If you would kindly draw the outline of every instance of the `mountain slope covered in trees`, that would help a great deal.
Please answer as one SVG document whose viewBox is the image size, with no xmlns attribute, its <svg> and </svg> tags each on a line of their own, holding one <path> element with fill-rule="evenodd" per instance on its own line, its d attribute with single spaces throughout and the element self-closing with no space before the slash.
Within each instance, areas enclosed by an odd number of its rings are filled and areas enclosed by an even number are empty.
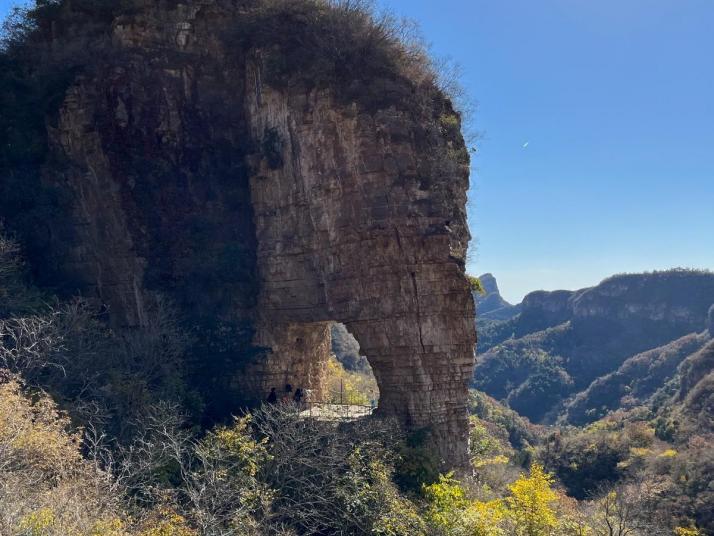
<svg viewBox="0 0 714 536">
<path fill-rule="evenodd" d="M 611 277 L 594 287 L 577 291 L 533 292 L 525 297 L 519 314 L 511 319 L 498 322 L 487 321 L 480 331 L 474 386 L 505 402 L 534 421 L 553 422 L 558 419 L 575 424 L 585 424 L 604 416 L 607 411 L 643 403 L 676 376 L 678 367 L 687 357 L 702 348 L 710 338 L 707 328 L 708 311 L 714 302 L 714 274 L 706 271 L 673 270 L 646 274 L 630 274 Z"/>
</svg>

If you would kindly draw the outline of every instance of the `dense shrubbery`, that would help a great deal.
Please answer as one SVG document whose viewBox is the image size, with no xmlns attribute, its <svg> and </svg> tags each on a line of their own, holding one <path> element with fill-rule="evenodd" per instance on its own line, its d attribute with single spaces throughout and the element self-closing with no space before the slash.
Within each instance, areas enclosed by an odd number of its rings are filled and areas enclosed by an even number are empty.
<svg viewBox="0 0 714 536">
<path fill-rule="evenodd" d="M 338 98 L 358 101 L 369 107 L 396 104 L 401 107 L 418 101 L 418 87 L 435 85 L 437 78 L 433 64 L 420 41 L 416 38 L 411 25 L 388 15 L 376 16 L 373 3 L 365 0 L 329 1 L 309 0 L 253 0 L 245 3 L 245 10 L 226 37 L 229 42 L 244 50 L 256 50 L 264 67 L 263 76 L 268 84 L 279 87 L 296 84 L 312 87 L 339 87 Z"/>
<path fill-rule="evenodd" d="M 688 526 L 693 523 L 706 530 L 714 529 L 710 508 L 703 506 L 713 500 L 708 485 L 713 473 L 714 449 L 711 448 L 712 435 L 691 435 L 674 444 L 657 439 L 651 412 L 645 408 L 637 408 L 628 412 L 617 412 L 583 429 L 572 429 L 552 433 L 539 449 L 538 456 L 563 484 L 570 495 L 582 499 L 598 496 L 608 497 L 613 490 L 620 494 L 619 502 L 626 497 L 631 516 L 636 516 L 639 520 L 646 519 L 655 527 Z"/>
<path fill-rule="evenodd" d="M 117 519 L 119 497 L 114 494 L 109 476 L 80 455 L 81 437 L 67 431 L 68 418 L 58 412 L 53 402 L 43 395 L 32 400 L 23 393 L 21 384 L 3 371 L 4 378 L 0 384 L 0 505 L 0 533 L 9 535 L 18 534 L 70 534 L 74 531 L 87 534 L 98 524 Z M 54 527 L 63 528 L 54 532 Z"/>
<path fill-rule="evenodd" d="M 567 509 L 574 515 L 600 516 L 595 523 L 588 521 L 594 534 L 608 534 L 606 516 L 613 526 L 622 522 L 635 533 L 651 531 L 656 534 L 670 534 L 674 528 L 696 526 L 711 532 L 713 519 L 707 506 L 713 499 L 708 485 L 714 472 L 711 428 L 696 426 L 701 420 L 700 413 L 691 411 L 675 397 L 659 408 L 658 413 L 647 407 L 637 407 L 627 411 L 618 411 L 584 428 L 536 426 L 482 393 L 472 392 L 472 415 L 471 450 L 478 483 L 502 496 L 519 468 L 538 461 L 555 476 L 557 485 L 580 502 L 571 501 Z M 675 430 L 663 438 L 662 429 L 672 422 L 676 423 Z"/>
<path fill-rule="evenodd" d="M 601 491 L 586 502 L 576 502 L 557 489 L 555 480 L 536 462 L 527 474 L 516 474 L 498 491 L 481 481 L 459 480 L 445 474 L 405 495 L 394 483 L 404 440 L 395 424 L 370 419 L 342 424 L 305 419 L 290 405 L 269 406 L 200 436 L 185 427 L 175 406 L 156 406 L 141 419 L 141 427 L 130 444 L 106 446 L 92 427 L 82 434 L 71 431 L 68 420 L 45 395 L 30 396 L 24 385 L 6 374 L 0 386 L 0 530 L 7 535 L 156 536 L 334 534 L 371 534 L 394 536 L 491 536 L 622 535 L 669 534 L 664 527 L 674 519 L 678 535 L 700 535 L 681 512 L 697 507 L 706 517 L 707 481 L 694 476 L 714 469 L 700 449 L 689 459 L 681 459 L 675 451 L 630 446 L 629 462 L 647 455 L 678 476 L 674 486 L 696 488 L 687 490 L 697 503 L 683 502 L 685 495 L 671 486 L 635 481 Z M 652 432 L 642 427 L 626 431 L 631 444 L 651 444 Z"/>
<path fill-rule="evenodd" d="M 540 347 L 541 339 L 533 340 L 526 338 L 507 342 L 492 349 L 480 361 L 473 385 L 478 389 L 484 391 L 497 398 L 506 400 L 508 405 L 530 419 L 537 422 L 543 419 L 550 409 L 573 390 L 573 379 L 565 369 L 564 359 L 554 352 L 549 352 Z M 546 337 L 560 338 L 560 328 L 544 332 Z"/>
</svg>

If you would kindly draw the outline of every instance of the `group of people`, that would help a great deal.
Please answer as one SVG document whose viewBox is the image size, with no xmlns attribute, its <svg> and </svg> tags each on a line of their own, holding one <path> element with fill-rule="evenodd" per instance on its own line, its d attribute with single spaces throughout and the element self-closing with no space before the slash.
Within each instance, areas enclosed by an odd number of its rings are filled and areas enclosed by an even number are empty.
<svg viewBox="0 0 714 536">
<path fill-rule="evenodd" d="M 304 397 L 304 392 L 301 388 L 297 388 L 293 393 L 293 388 L 291 384 L 286 384 L 283 392 L 279 399 L 279 397 L 275 387 L 272 387 L 267 399 L 267 403 L 274 404 L 280 401 L 284 403 L 289 403 L 291 401 L 299 406 L 302 402 Z"/>
</svg>

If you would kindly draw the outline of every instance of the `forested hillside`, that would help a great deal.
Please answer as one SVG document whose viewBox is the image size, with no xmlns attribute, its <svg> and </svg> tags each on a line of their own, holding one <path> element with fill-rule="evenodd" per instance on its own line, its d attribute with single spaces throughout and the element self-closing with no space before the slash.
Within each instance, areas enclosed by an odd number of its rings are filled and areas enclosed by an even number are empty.
<svg viewBox="0 0 714 536">
<path fill-rule="evenodd" d="M 605 415 L 607 411 L 644 403 L 677 375 L 678 366 L 689 356 L 704 346 L 710 338 L 707 328 L 708 311 L 714 302 L 714 273 L 673 269 L 672 271 L 614 276 L 594 287 L 577 291 L 533 292 L 524 298 L 519 315 L 505 321 L 485 323 L 480 331 L 474 386 L 499 399 L 508 401 L 509 406 L 537 422 L 554 422 L 559 419 L 578 425 L 591 422 Z"/>
<path fill-rule="evenodd" d="M 474 385 L 500 400 L 518 414 L 549 424 L 539 426 L 534 454 L 557 477 L 569 495 L 581 500 L 602 494 L 612 498 L 614 505 L 638 499 L 626 507 L 629 516 L 644 511 L 661 526 L 669 519 L 692 519 L 708 533 L 714 532 L 713 499 L 710 482 L 714 474 L 714 310 L 714 273 L 699 271 L 677 270 L 650 274 L 615 276 L 595 287 L 578 291 L 535 292 L 525 297 L 519 316 L 498 323 L 488 319 L 482 326 Z"/>
</svg>

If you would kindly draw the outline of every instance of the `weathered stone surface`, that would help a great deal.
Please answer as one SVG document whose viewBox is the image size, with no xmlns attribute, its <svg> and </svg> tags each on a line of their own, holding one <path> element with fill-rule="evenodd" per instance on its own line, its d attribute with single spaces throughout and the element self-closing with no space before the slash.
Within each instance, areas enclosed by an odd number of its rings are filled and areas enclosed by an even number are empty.
<svg viewBox="0 0 714 536">
<path fill-rule="evenodd" d="M 115 323 L 141 324 L 147 301 L 158 293 L 170 295 L 184 314 L 204 319 L 220 337 L 230 337 L 232 326 L 247 322 L 255 329 L 253 344 L 269 350 L 246 367 L 236 381 L 257 400 L 286 383 L 320 392 L 324 364 L 330 353 L 329 322 L 340 321 L 354 334 L 374 370 L 380 390 L 379 414 L 399 416 L 410 427 L 430 426 L 444 459 L 453 466 L 467 462 L 467 389 L 472 373 L 475 338 L 473 299 L 463 271 L 468 237 L 465 210 L 468 170 L 462 137 L 439 130 L 439 114 L 452 112 L 447 100 L 419 113 L 393 105 L 373 108 L 341 98 L 336 87 L 272 86 L 263 79 L 263 62 L 257 50 L 228 50 L 217 37 L 242 13 L 231 3 L 206 0 L 170 9 L 153 5 L 112 25 L 117 55 L 97 72 L 77 80 L 66 96 L 52 140 L 71 165 L 51 180 L 74 193 L 76 241 L 61 260 L 67 273 L 75 274 L 84 293 L 94 294 L 110 305 Z"/>
<path fill-rule="evenodd" d="M 291 385 L 295 389 L 309 390 L 310 400 L 317 401 L 325 400 L 324 384 L 328 361 L 331 355 L 330 322 L 324 322 L 293 324 L 272 324 L 267 322 L 258 327 L 254 340 L 259 346 L 271 349 L 269 353 L 238 379 L 245 390 L 257 390 L 258 395 L 264 397 L 274 388 L 279 393 L 284 394 L 285 385 Z"/>
<path fill-rule="evenodd" d="M 392 154 L 408 154 L 416 161 L 419 157 L 413 145 L 401 136 L 395 142 L 390 135 L 391 124 L 408 124 L 410 119 L 393 110 L 349 116 L 326 94 L 313 94 L 308 97 L 309 114 L 304 108 L 292 109 L 289 97 L 265 88 L 261 100 L 248 98 L 249 117 L 256 138 L 268 128 L 277 129 L 284 142 L 285 165 L 272 171 L 265 162 L 251 183 L 258 248 L 257 259 L 261 282 L 258 311 L 260 326 L 272 326 L 277 321 L 337 320 L 344 323 L 355 336 L 374 369 L 381 395 L 379 411 L 403 416 L 414 426 L 434 425 L 443 443 L 465 444 L 465 390 L 472 371 L 473 332 L 471 296 L 463 276 L 463 266 L 451 256 L 453 249 L 463 248 L 449 227 L 464 227 L 463 208 L 454 207 L 454 200 L 464 200 L 465 181 L 456 181 L 452 199 L 427 198 L 416 180 L 410 181 L 385 169 L 385 161 Z M 431 201 L 425 211 L 414 202 L 420 199 Z"/>
</svg>

